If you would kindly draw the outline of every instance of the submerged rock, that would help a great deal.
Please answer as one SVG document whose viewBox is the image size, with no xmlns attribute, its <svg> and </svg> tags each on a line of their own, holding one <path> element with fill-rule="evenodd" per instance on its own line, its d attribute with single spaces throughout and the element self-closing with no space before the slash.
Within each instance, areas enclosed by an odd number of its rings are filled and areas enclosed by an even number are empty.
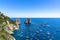
<svg viewBox="0 0 60 40">
<path fill-rule="evenodd" d="M 45 28 L 51 26 L 48 24 L 41 24 L 41 26 L 43 26 Z"/>
</svg>

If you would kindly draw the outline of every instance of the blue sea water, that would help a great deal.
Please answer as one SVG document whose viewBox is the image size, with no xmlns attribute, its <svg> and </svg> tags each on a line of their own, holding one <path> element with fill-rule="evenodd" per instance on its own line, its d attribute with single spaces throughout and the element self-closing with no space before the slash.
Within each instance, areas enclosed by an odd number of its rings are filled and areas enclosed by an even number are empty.
<svg viewBox="0 0 60 40">
<path fill-rule="evenodd" d="M 21 24 L 19 30 L 15 30 L 13 35 L 16 38 L 16 40 L 60 40 L 60 18 L 31 18 L 31 24 L 29 24 L 27 25 L 27 24 L 24 24 L 24 22 L 26 18 L 20 18 Z M 11 18 L 12 20 L 16 20 L 16 18 Z M 46 24 L 46 25 L 45 24 Z M 44 26 L 45 25 L 45 26 Z"/>
</svg>

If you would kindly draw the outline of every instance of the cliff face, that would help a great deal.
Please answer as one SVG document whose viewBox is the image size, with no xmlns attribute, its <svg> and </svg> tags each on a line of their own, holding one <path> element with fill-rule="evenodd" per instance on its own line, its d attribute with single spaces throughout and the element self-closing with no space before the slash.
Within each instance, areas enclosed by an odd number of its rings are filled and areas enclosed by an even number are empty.
<svg viewBox="0 0 60 40">
<path fill-rule="evenodd" d="M 13 38 L 10 34 L 14 33 L 12 31 L 14 30 L 14 26 L 16 26 L 15 21 L 11 20 L 8 16 L 6 16 L 2 13 L 0 11 L 0 40 L 15 40 L 14 37 Z"/>
<path fill-rule="evenodd" d="M 6 22 L 8 19 L 9 23 L 11 23 L 15 24 L 15 22 L 9 18 L 9 17 L 4 15 L 4 14 L 0 12 L 0 22 L 2 23 L 4 20 Z"/>
</svg>

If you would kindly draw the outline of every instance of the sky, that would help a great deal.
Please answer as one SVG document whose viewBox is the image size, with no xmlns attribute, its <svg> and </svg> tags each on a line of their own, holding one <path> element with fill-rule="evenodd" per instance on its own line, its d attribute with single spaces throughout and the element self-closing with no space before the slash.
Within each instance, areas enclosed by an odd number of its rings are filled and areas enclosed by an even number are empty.
<svg viewBox="0 0 60 40">
<path fill-rule="evenodd" d="M 10 17 L 21 17 L 19 18 L 23 17 L 27 17 L 40 18 L 51 18 L 49 17 L 54 18 L 60 18 L 60 0 L 0 0 L 0 11 L 6 15 Z"/>
</svg>

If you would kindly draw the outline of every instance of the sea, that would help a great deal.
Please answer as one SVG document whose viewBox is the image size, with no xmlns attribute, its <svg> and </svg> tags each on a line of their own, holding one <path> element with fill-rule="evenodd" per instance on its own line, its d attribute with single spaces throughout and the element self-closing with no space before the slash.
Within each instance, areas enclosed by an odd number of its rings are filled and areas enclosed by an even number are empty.
<svg viewBox="0 0 60 40">
<path fill-rule="evenodd" d="M 20 18 L 20 24 L 21 22 L 19 29 L 18 30 L 14 30 L 14 34 L 12 34 L 13 38 L 14 36 L 16 40 L 60 40 L 60 18 L 31 18 L 31 24 L 24 24 L 24 23 L 26 19 L 27 18 Z M 15 18 L 10 18 L 15 21 L 17 19 Z"/>
</svg>

